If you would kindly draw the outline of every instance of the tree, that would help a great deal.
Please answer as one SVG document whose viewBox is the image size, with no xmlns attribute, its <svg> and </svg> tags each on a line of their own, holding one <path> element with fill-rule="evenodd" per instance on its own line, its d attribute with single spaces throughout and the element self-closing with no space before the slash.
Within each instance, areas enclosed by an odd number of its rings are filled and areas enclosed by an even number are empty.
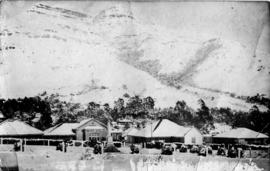
<svg viewBox="0 0 270 171">
<path fill-rule="evenodd" d="M 269 116 L 270 111 L 269 110 L 262 112 L 259 109 L 255 104 L 249 111 L 250 112 L 243 112 L 239 111 L 235 112 L 233 117 L 232 124 L 233 127 L 245 127 L 254 130 L 258 132 L 263 133 L 270 135 L 270 114 Z"/>
<path fill-rule="evenodd" d="M 211 108 L 210 111 L 211 116 L 213 116 L 214 123 L 215 122 L 219 122 L 217 123 L 225 122 L 227 124 L 231 124 L 233 120 L 233 112 L 230 108 L 226 107 L 228 108 L 221 107 L 221 108 L 214 107 L 216 108 Z"/>
<path fill-rule="evenodd" d="M 149 97 L 143 98 L 143 104 L 145 109 L 149 110 L 154 109 L 155 103 L 154 99 L 152 97 L 148 96 Z"/>
<path fill-rule="evenodd" d="M 105 103 L 103 106 L 105 111 L 110 112 L 111 109 L 108 103 Z"/>
<path fill-rule="evenodd" d="M 192 122 L 193 114 L 192 116 L 191 108 L 190 108 L 187 106 L 185 101 L 183 100 L 181 101 L 177 101 L 174 109 L 176 114 L 178 115 L 178 120 L 177 122 L 182 125 L 189 124 L 193 123 Z"/>
<path fill-rule="evenodd" d="M 124 128 L 124 130 L 126 130 L 130 128 L 130 127 L 129 123 L 125 123 Z"/>
<path fill-rule="evenodd" d="M 205 102 L 201 99 L 199 99 L 198 102 L 200 105 L 200 107 L 196 113 L 196 117 L 194 119 L 194 123 L 197 128 L 201 129 L 202 132 L 207 133 L 210 131 L 208 130 L 214 128 L 213 123 L 213 118 L 210 114 L 209 108 L 206 106 Z"/>
<path fill-rule="evenodd" d="M 125 113 L 125 111 L 124 100 L 121 98 L 120 98 L 114 102 L 114 107 L 112 111 L 111 110 L 111 115 L 112 119 L 116 121 L 118 119 L 124 117 Z"/>
<path fill-rule="evenodd" d="M 39 98 L 36 98 L 38 105 L 36 106 L 37 108 L 38 109 L 34 111 L 41 113 L 41 118 L 40 116 L 39 124 L 38 124 L 40 129 L 43 130 L 47 129 L 48 128 L 52 125 L 52 120 L 51 116 L 52 112 L 51 111 L 50 104 L 48 102 L 44 101 Z"/>
<path fill-rule="evenodd" d="M 123 97 L 128 98 L 131 96 L 127 93 L 126 92 L 123 96 Z"/>
<path fill-rule="evenodd" d="M 38 127 L 38 128 L 43 129 L 45 129 L 51 126 L 52 121 L 50 104 L 46 101 L 37 96 L 33 97 L 28 97 L 15 99 L 1 100 L 1 110 L 7 119 L 8 118 L 13 118 L 18 119 L 27 123 L 31 123 L 31 120 L 35 118 L 35 113 L 40 113 L 41 116 L 39 121 L 40 123 Z"/>
<path fill-rule="evenodd" d="M 233 119 L 232 126 L 233 128 L 238 127 L 247 127 L 249 124 L 248 117 L 247 119 L 248 113 L 240 111 L 237 112 L 235 112 Z"/>
<path fill-rule="evenodd" d="M 126 105 L 125 111 L 126 115 L 132 116 L 134 118 L 140 117 L 144 117 L 146 116 L 148 112 L 146 110 L 144 106 L 143 101 L 140 97 L 136 95 L 137 96 L 130 97 Z"/>
</svg>

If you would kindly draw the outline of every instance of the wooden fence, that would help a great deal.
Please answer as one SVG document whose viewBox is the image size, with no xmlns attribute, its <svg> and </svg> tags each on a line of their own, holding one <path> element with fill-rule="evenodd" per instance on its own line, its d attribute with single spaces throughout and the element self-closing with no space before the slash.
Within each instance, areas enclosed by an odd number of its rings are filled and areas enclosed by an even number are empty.
<svg viewBox="0 0 270 171">
<path fill-rule="evenodd" d="M 24 146 L 31 145 L 36 145 L 51 146 L 55 146 L 60 143 L 64 141 L 60 139 L 36 139 L 18 138 L 0 138 L 0 144 L 14 144 L 16 142 L 21 142 L 19 143 L 26 145 Z M 68 146 L 81 147 L 83 147 L 85 142 L 85 141 L 76 140 L 72 140 L 68 142 Z"/>
</svg>

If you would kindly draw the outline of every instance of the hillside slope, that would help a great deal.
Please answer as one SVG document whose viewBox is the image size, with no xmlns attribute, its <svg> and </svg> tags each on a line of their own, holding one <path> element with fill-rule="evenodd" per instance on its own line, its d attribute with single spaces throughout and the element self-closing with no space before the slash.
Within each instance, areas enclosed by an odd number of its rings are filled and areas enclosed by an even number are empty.
<svg viewBox="0 0 270 171">
<path fill-rule="evenodd" d="M 63 99 L 85 103 L 92 101 L 103 103 L 107 102 L 111 103 L 126 92 L 132 95 L 153 96 L 158 107 L 174 106 L 175 102 L 182 99 L 194 108 L 198 107 L 197 99 L 201 98 L 205 100 L 208 106 L 229 107 L 242 110 L 248 110 L 252 104 L 247 104 L 242 100 L 231 97 L 230 94 L 243 95 L 253 95 L 257 93 L 262 93 L 269 96 L 269 52 L 261 50 L 254 61 L 252 56 L 247 52 L 246 47 L 239 42 L 218 37 L 213 37 L 206 35 L 198 37 L 187 34 L 155 24 L 145 24 L 139 18 L 137 13 L 126 5 L 110 4 L 94 12 L 83 12 L 79 10 L 74 10 L 74 5 L 70 10 L 68 5 L 55 4 L 51 2 L 41 3 L 35 3 L 25 10 L 21 11 L 20 15 L 5 19 L 1 25 L 1 56 L 0 83 L 1 97 L 9 98 L 14 97 L 32 96 L 45 91 L 52 93 L 59 93 Z"/>
</svg>

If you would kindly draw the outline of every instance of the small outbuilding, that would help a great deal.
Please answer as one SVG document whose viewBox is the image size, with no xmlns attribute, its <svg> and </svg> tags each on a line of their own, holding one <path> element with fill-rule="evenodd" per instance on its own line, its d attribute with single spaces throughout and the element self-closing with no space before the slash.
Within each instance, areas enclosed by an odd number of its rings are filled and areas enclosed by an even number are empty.
<svg viewBox="0 0 270 171">
<path fill-rule="evenodd" d="M 247 128 L 234 128 L 236 129 L 232 129 L 229 131 L 213 136 L 213 141 L 214 143 L 223 144 L 240 144 L 238 143 L 245 144 L 259 144 L 261 145 L 266 144 L 269 138 L 267 135 L 257 132 Z"/>
</svg>

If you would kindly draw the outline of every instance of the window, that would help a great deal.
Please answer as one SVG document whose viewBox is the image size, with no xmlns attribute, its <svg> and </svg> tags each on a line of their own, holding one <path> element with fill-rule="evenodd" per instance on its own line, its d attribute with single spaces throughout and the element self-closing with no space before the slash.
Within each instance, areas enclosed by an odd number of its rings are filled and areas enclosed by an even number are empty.
<svg viewBox="0 0 270 171">
<path fill-rule="evenodd" d="M 196 143 L 196 139 L 197 138 L 193 137 L 191 138 L 191 142 L 195 144 Z"/>
<path fill-rule="evenodd" d="M 97 133 L 91 133 L 90 132 L 89 137 L 99 137 L 99 134 Z"/>
</svg>

